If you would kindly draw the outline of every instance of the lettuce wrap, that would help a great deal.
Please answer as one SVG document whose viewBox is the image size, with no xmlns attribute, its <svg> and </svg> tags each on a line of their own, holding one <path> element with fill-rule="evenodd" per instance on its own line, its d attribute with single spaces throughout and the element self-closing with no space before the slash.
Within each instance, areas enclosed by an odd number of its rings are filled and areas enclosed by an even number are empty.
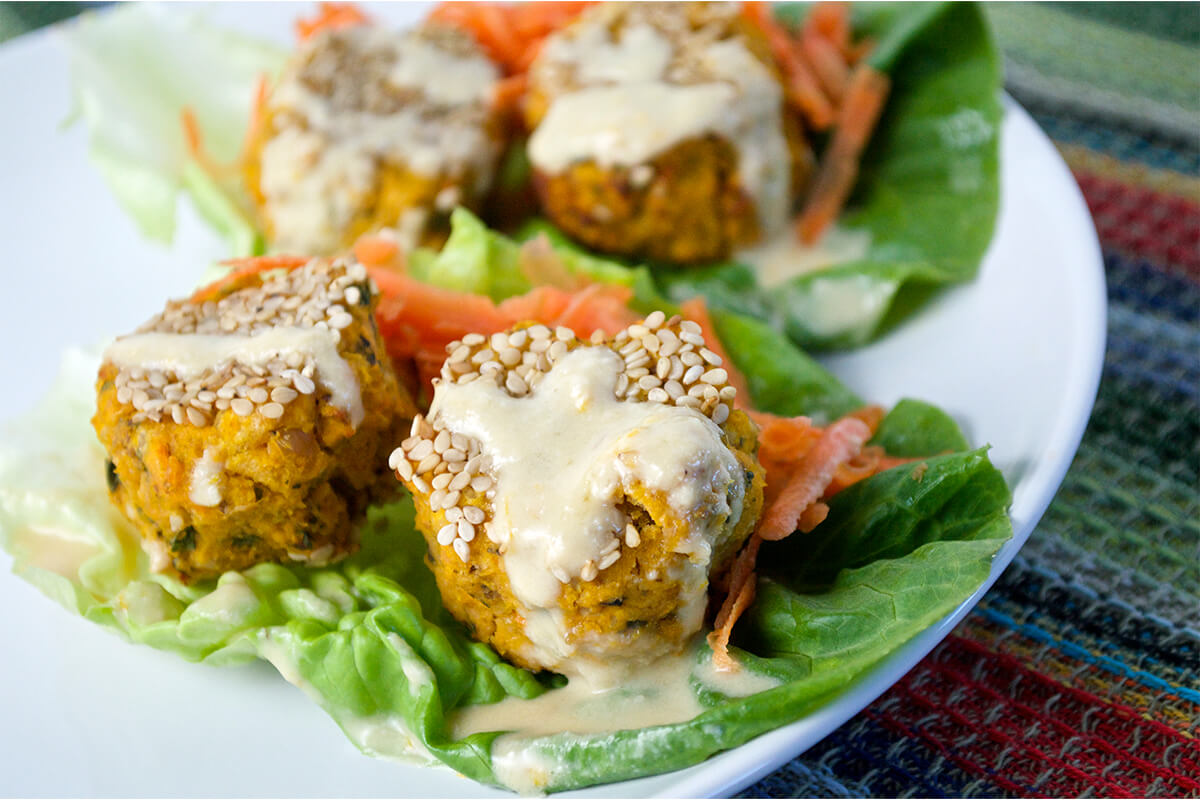
<svg viewBox="0 0 1200 800">
<path fill-rule="evenodd" d="M 863 245 L 860 253 L 768 287 L 748 264 L 733 261 L 686 269 L 653 266 L 658 287 L 675 302 L 702 294 L 711 306 L 762 320 L 804 347 L 852 347 L 876 337 L 917 308 L 936 288 L 973 278 L 993 233 L 999 198 L 1000 61 L 980 6 L 963 3 L 880 3 L 853 6 L 855 33 L 877 42 L 869 61 L 893 80 L 887 108 L 864 156 L 855 190 L 838 230 Z M 169 240 L 173 226 L 176 193 L 185 190 L 206 220 L 229 241 L 235 257 L 256 254 L 265 246 L 236 175 L 219 182 L 187 155 L 178 121 L 181 108 L 191 106 L 214 158 L 232 160 L 248 122 L 256 76 L 278 72 L 286 53 L 174 11 L 128 6 L 83 19 L 68 34 L 77 112 L 88 128 L 92 157 L 122 204 L 148 236 Z M 802 17 L 803 4 L 779 4 L 776 13 L 790 23 Z M 501 176 L 504 183 L 519 182 L 528 168 L 518 157 L 516 175 Z"/>
<path fill-rule="evenodd" d="M 702 711 L 689 721 L 601 733 L 516 736 L 493 730 L 455 737 L 453 712 L 510 698 L 532 699 L 563 685 L 560 676 L 536 675 L 503 662 L 489 646 L 473 641 L 441 605 L 409 500 L 373 508 L 363 529 L 361 552 L 324 569 L 267 563 L 190 586 L 152 572 L 131 527 L 108 502 L 103 451 L 91 429 L 97 356 L 68 353 L 59 382 L 35 413 L 9 430 L 0 446 L 0 544 L 13 555 L 15 572 L 67 608 L 134 641 L 216 666 L 266 659 L 327 712 L 367 754 L 440 762 L 477 781 L 524 791 L 558 791 L 683 768 L 801 717 L 825 702 L 911 638 L 951 612 L 985 580 L 995 553 L 1010 535 L 1008 488 L 983 449 L 970 449 L 955 423 L 939 410 L 914 400 L 901 401 L 884 419 L 874 441 L 894 454 L 922 459 L 857 483 L 831 500 L 829 517 L 813 533 L 763 545 L 758 600 L 735 630 L 733 655 L 771 688 L 739 698 L 713 691 L 702 678 L 712 653 L 700 642 L 686 687 Z M 771 327 L 749 318 L 724 313 L 715 320 L 730 358 L 749 376 L 756 405 L 764 410 L 832 419 L 862 405 L 862 401 Z M 504 297 L 524 290 L 512 242 L 460 211 L 446 249 L 417 257 L 413 266 L 427 282 Z M 639 306 L 661 304 L 646 271 L 627 270 L 564 250 L 570 268 L 597 280 L 618 279 L 635 286 Z"/>
</svg>

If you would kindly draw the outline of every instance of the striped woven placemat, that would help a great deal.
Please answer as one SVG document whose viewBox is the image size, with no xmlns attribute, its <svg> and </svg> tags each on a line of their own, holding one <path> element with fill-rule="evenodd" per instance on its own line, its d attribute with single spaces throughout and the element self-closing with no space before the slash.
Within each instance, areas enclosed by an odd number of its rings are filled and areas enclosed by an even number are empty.
<svg viewBox="0 0 1200 800">
<path fill-rule="evenodd" d="M 1174 9 L 1148 4 L 1093 8 L 1062 8 L 1057 4 L 1012 4 L 988 8 L 1006 59 L 1008 89 L 1055 141 L 1083 190 L 1102 244 L 1109 296 L 1107 353 L 1095 409 L 1065 482 L 1025 547 L 973 613 L 900 683 L 822 742 L 743 793 L 747 797 L 956 796 L 1200 796 L 1200 164 L 1200 11 L 1186 3 Z"/>
</svg>

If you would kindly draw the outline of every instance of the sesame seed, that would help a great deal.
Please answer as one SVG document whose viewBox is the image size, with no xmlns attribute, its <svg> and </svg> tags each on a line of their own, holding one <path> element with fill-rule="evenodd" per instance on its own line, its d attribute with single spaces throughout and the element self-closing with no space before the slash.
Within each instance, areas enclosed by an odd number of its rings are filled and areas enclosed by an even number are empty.
<svg viewBox="0 0 1200 800">
<path fill-rule="evenodd" d="M 405 458 L 401 457 L 394 467 L 394 469 L 400 479 L 406 481 L 411 481 L 414 475 L 411 463 Z"/>
<path fill-rule="evenodd" d="M 659 338 L 653 333 L 649 333 L 639 339 L 641 343 L 646 350 L 652 353 L 656 353 L 659 349 L 661 345 Z"/>
<path fill-rule="evenodd" d="M 429 472 L 435 469 L 441 462 L 440 454 L 432 453 L 419 461 L 419 462 L 414 472 L 421 474 Z"/>
<path fill-rule="evenodd" d="M 494 482 L 490 476 L 484 475 L 478 475 L 471 480 L 471 488 L 477 492 L 484 492 L 491 488 Z"/>
<path fill-rule="evenodd" d="M 664 313 L 660 310 L 656 310 L 647 316 L 644 321 L 644 325 L 651 330 L 659 328 L 664 324 L 666 317 Z"/>
<path fill-rule="evenodd" d="M 619 551 L 615 551 L 609 553 L 602 558 L 598 565 L 599 570 L 606 569 L 617 561 L 618 561 L 621 555 Z"/>
<path fill-rule="evenodd" d="M 639 339 L 649 333 L 651 331 L 646 326 L 638 324 L 628 326 L 627 330 L 629 335 L 633 339 Z"/>
<path fill-rule="evenodd" d="M 682 407 L 686 407 L 695 409 L 699 409 L 702 404 L 698 398 L 686 395 L 680 397 L 675 400 L 675 405 Z"/>
<path fill-rule="evenodd" d="M 471 348 L 463 343 L 453 351 L 447 359 L 446 364 L 453 364 L 461 362 L 467 359 L 471 354 Z"/>
<path fill-rule="evenodd" d="M 452 491 L 460 491 L 466 488 L 470 483 L 472 476 L 466 472 L 458 472 L 448 484 L 448 489 Z"/>
<path fill-rule="evenodd" d="M 349 313 L 342 312 L 330 317 L 328 321 L 329 326 L 336 330 L 341 330 L 353 324 L 353 318 Z"/>
<path fill-rule="evenodd" d="M 685 373 L 682 379 L 682 383 L 685 385 L 690 385 L 696 383 L 701 378 L 704 373 L 704 369 L 702 365 L 697 364 L 690 367 Z"/>
<path fill-rule="evenodd" d="M 701 400 L 704 397 L 706 388 L 710 388 L 706 384 L 698 383 L 688 387 L 687 395 Z"/>
<path fill-rule="evenodd" d="M 706 384 L 715 385 L 725 383 L 728 378 L 728 374 L 726 370 L 718 367 L 710 370 L 701 376 L 701 380 Z"/>
<path fill-rule="evenodd" d="M 208 423 L 208 418 L 204 413 L 190 406 L 186 411 L 186 415 L 189 422 L 194 426 L 201 427 Z"/>
<path fill-rule="evenodd" d="M 433 449 L 438 453 L 442 453 L 451 447 L 451 436 L 449 432 L 445 430 L 441 430 L 433 441 Z"/>
<path fill-rule="evenodd" d="M 525 395 L 528 391 L 528 385 L 521 377 L 514 372 L 510 372 L 505 381 L 505 388 L 513 395 L 519 397 Z"/>
<path fill-rule="evenodd" d="M 585 581 L 592 581 L 597 577 L 598 573 L 596 565 L 593 561 L 589 559 L 584 564 L 581 570 L 580 575 L 581 579 Z"/>
<path fill-rule="evenodd" d="M 679 334 L 680 340 L 688 344 L 691 344 L 697 347 L 703 347 L 706 343 L 703 337 L 699 334 L 695 334 L 684 331 Z"/>
<path fill-rule="evenodd" d="M 628 547 L 636 547 L 641 543 L 640 535 L 636 527 L 631 523 L 627 523 L 625 531 L 625 542 Z"/>
<path fill-rule="evenodd" d="M 429 501 L 431 509 L 435 511 L 441 509 L 446 493 L 444 490 L 434 489 L 429 496 Z"/>
<path fill-rule="evenodd" d="M 469 559 L 469 547 L 466 541 L 460 538 L 454 540 L 453 547 L 455 552 L 463 563 L 466 563 Z"/>
<path fill-rule="evenodd" d="M 426 494 L 430 493 L 431 488 L 427 482 L 419 476 L 414 474 L 411 480 L 414 487 L 419 493 Z"/>
<path fill-rule="evenodd" d="M 643 367 L 650 363 L 650 355 L 643 350 L 641 350 L 631 358 L 626 358 L 626 364 L 627 370 L 631 370 Z"/>
<path fill-rule="evenodd" d="M 685 366 L 690 367 L 703 364 L 702 358 L 694 352 L 689 351 L 687 352 L 682 352 L 679 357 L 680 360 Z"/>
<path fill-rule="evenodd" d="M 301 374 L 293 377 L 293 385 L 300 394 L 305 395 L 312 395 L 315 391 L 315 384 L 310 377 Z"/>
<path fill-rule="evenodd" d="M 549 360 L 558 360 L 568 352 L 568 345 L 562 341 L 557 341 L 552 344 L 547 353 Z"/>
<path fill-rule="evenodd" d="M 526 329 L 530 338 L 537 340 L 543 340 L 549 338 L 551 334 L 550 329 L 543 325 L 536 325 Z"/>
<path fill-rule="evenodd" d="M 685 394 L 685 390 L 680 382 L 676 380 L 668 380 L 663 387 L 667 395 L 672 399 L 676 398 Z"/>
<path fill-rule="evenodd" d="M 681 331 L 695 335 L 699 335 L 702 334 L 702 328 L 696 322 L 689 320 L 683 320 L 679 322 L 678 326 Z"/>
<path fill-rule="evenodd" d="M 510 347 L 509 338 L 504 332 L 496 332 L 489 338 L 491 349 L 497 352 Z"/>
<path fill-rule="evenodd" d="M 236 398 L 230 401 L 230 408 L 239 416 L 247 416 L 254 412 L 254 404 L 245 398 Z"/>
<path fill-rule="evenodd" d="M 730 413 L 729 406 L 724 404 L 719 404 L 713 411 L 712 418 L 715 423 L 719 425 L 724 423 L 728 418 Z"/>
<path fill-rule="evenodd" d="M 416 461 L 421 461 L 432 453 L 434 449 L 434 443 L 428 439 L 422 439 L 409 451 L 409 459 Z"/>
<path fill-rule="evenodd" d="M 485 518 L 485 514 L 483 510 L 476 506 L 468 506 L 463 509 L 462 513 L 467 520 L 473 524 L 477 525 L 483 522 Z"/>
<path fill-rule="evenodd" d="M 558 326 L 555 330 L 555 336 L 559 341 L 568 342 L 575 338 L 574 332 L 571 329 L 564 326 Z"/>
<path fill-rule="evenodd" d="M 286 404 L 297 398 L 299 394 L 292 388 L 285 386 L 278 386 L 271 391 L 271 399 L 277 403 Z"/>
<path fill-rule="evenodd" d="M 655 375 L 661 380 L 666 380 L 669 376 L 672 364 L 671 359 L 664 357 L 660 357 L 656 364 Z"/>
<path fill-rule="evenodd" d="M 619 354 L 624 357 L 629 357 L 643 348 L 639 340 L 631 340 L 618 350 Z"/>
<path fill-rule="evenodd" d="M 458 520 L 456 524 L 458 537 L 465 541 L 469 542 L 473 540 L 475 536 L 475 531 L 474 526 L 464 518 Z"/>
<path fill-rule="evenodd" d="M 269 402 L 261 407 L 260 412 L 263 416 L 269 419 L 278 419 L 282 417 L 284 413 L 284 406 L 275 402 Z"/>
<path fill-rule="evenodd" d="M 612 538 L 601 547 L 601 554 L 605 555 L 619 548 L 620 544 L 620 540 L 616 538 Z"/>
<path fill-rule="evenodd" d="M 514 347 L 506 347 L 498 351 L 499 361 L 503 364 L 510 367 L 520 363 L 522 359 L 522 355 L 521 351 Z"/>
<path fill-rule="evenodd" d="M 469 333 L 462 337 L 461 343 L 464 345 L 476 346 L 486 341 L 486 337 L 478 333 Z"/>
<path fill-rule="evenodd" d="M 453 523 L 444 525 L 437 533 L 436 538 L 439 544 L 445 546 L 451 544 L 457 536 L 457 526 Z"/>
<path fill-rule="evenodd" d="M 671 396 L 664 390 L 660 388 L 652 388 L 647 394 L 647 400 L 653 402 L 662 403 L 666 403 L 671 400 Z"/>
<path fill-rule="evenodd" d="M 649 370 L 644 366 L 639 366 L 627 369 L 626 374 L 631 381 L 635 381 L 649 374 Z"/>
<path fill-rule="evenodd" d="M 174 406 L 171 410 L 171 416 L 174 423 L 178 425 L 183 424 L 185 418 L 183 410 L 180 406 Z M 253 406 L 251 404 L 251 411 L 253 410 Z"/>
<path fill-rule="evenodd" d="M 460 497 L 460 492 L 456 490 L 449 490 L 446 494 L 442 502 L 442 508 L 448 508 L 458 504 Z"/>
<path fill-rule="evenodd" d="M 736 397 L 737 391 L 735 386 L 727 386 L 720 388 L 719 395 L 722 400 L 731 401 Z"/>
<path fill-rule="evenodd" d="M 606 338 L 603 330 L 599 329 L 593 331 L 589 339 L 589 342 L 594 345 L 602 344 Z"/>
<path fill-rule="evenodd" d="M 431 481 L 432 487 L 437 490 L 445 490 L 452 480 L 452 476 L 447 472 L 435 476 Z"/>
<path fill-rule="evenodd" d="M 720 367 L 722 363 L 722 358 L 712 351 L 705 347 L 700 350 L 699 354 L 704 361 L 715 367 Z"/>
</svg>

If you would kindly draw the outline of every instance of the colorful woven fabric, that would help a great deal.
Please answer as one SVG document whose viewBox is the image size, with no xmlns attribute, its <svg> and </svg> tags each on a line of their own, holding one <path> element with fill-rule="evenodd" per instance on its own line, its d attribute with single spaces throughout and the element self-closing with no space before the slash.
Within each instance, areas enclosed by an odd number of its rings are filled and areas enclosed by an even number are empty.
<svg viewBox="0 0 1200 800">
<path fill-rule="evenodd" d="M 817 746 L 743 793 L 747 797 L 958 796 L 985 797 L 1124 796 L 1200 797 L 1200 145 L 1200 49 L 1195 41 L 1175 42 L 1136 33 L 1047 4 L 993 7 L 992 15 L 1008 66 L 1008 89 L 1054 139 L 1084 193 L 1104 251 L 1109 303 L 1107 354 L 1096 405 L 1077 455 L 1052 504 L 1020 554 L 968 618 L 899 684 Z"/>
</svg>

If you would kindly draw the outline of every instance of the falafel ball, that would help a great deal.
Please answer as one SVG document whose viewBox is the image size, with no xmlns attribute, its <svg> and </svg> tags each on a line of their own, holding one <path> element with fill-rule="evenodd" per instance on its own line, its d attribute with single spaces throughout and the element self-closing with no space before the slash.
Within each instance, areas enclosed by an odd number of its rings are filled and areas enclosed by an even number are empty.
<svg viewBox="0 0 1200 800">
<path fill-rule="evenodd" d="M 493 179 L 504 138 L 503 121 L 492 100 L 500 73 L 467 34 L 433 23 L 402 33 L 371 24 L 321 31 L 303 44 L 272 91 L 250 147 L 245 176 L 269 242 L 275 250 L 328 255 L 347 249 L 363 234 L 382 232 L 396 237 L 405 249 L 418 245 L 440 246 L 449 234 L 449 214 L 459 205 L 478 208 Z"/>
<path fill-rule="evenodd" d="M 97 381 L 98 403 L 93 425 L 108 454 L 108 482 L 112 501 L 140 533 L 153 570 L 174 573 L 186 580 L 206 578 L 267 561 L 324 564 L 347 555 L 357 547 L 356 529 L 369 503 L 392 494 L 394 482 L 380 465 L 417 412 L 411 397 L 399 386 L 373 318 L 374 289 L 362 265 L 314 260 L 289 272 L 237 279 L 218 296 L 201 302 L 174 301 L 134 333 L 118 339 L 106 350 Z"/>
<path fill-rule="evenodd" d="M 428 417 L 419 417 L 388 463 L 414 495 L 418 526 L 429 543 L 429 561 L 446 607 L 480 639 L 518 665 L 581 676 L 591 683 L 609 683 L 624 671 L 682 649 L 703 624 L 710 578 L 725 570 L 761 515 L 764 473 L 755 456 L 757 441 L 754 424 L 732 404 L 735 392 L 693 322 L 666 319 L 658 312 L 607 341 L 600 336 L 581 342 L 569 329 L 534 325 L 488 336 L 470 335 L 451 345 Z"/>
<path fill-rule="evenodd" d="M 715 261 L 784 229 L 796 198 L 811 174 L 813 157 L 796 116 L 788 109 L 779 76 L 765 38 L 732 3 L 603 3 L 581 14 L 576 21 L 548 39 L 531 68 L 525 113 L 535 183 L 545 214 L 572 237 L 595 249 L 626 257 L 681 264 Z"/>
</svg>

